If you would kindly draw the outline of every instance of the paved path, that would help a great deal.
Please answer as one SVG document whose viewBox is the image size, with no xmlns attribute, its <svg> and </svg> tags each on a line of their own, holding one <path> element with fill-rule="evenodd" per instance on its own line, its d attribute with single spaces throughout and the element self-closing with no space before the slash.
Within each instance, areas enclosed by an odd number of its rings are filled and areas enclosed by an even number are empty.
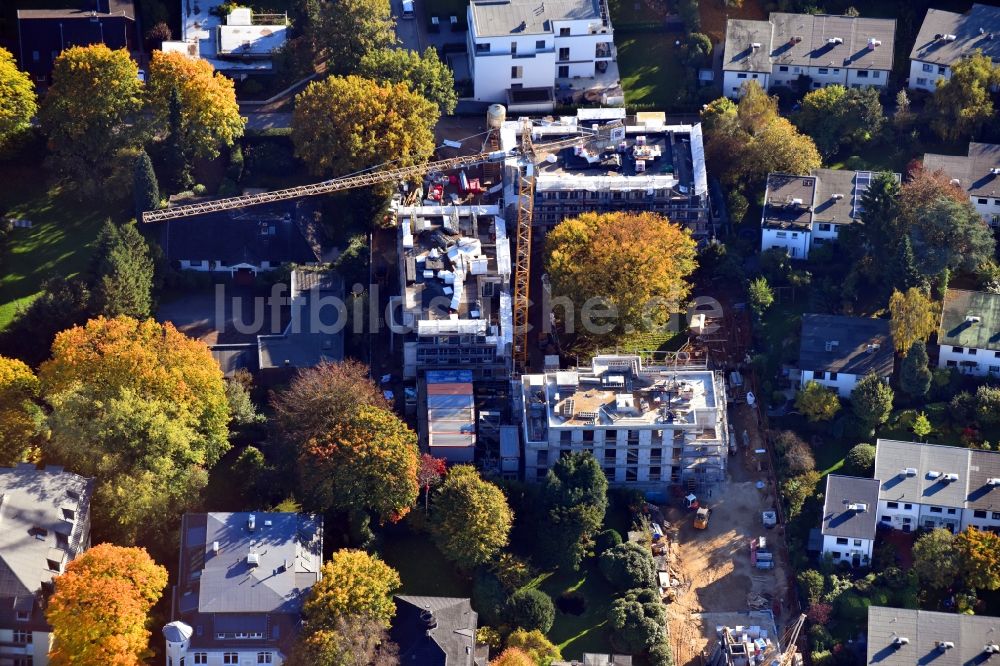
<svg viewBox="0 0 1000 666">
<path fill-rule="evenodd" d="M 286 128 L 291 127 L 291 122 L 292 114 L 285 112 L 259 112 L 249 111 L 244 113 L 248 120 L 246 127 L 246 132 L 261 132 L 270 129 Z"/>
</svg>

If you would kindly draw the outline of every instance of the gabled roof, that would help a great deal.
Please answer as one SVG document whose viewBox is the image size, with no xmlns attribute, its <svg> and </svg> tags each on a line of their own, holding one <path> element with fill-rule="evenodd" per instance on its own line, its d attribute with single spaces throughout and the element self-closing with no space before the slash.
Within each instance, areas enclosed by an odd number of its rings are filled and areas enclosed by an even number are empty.
<svg viewBox="0 0 1000 666">
<path fill-rule="evenodd" d="M 945 155 L 928 153 L 924 155 L 923 164 L 928 171 L 942 170 L 950 179 L 959 180 L 958 184 L 972 196 L 995 197 L 1000 198 L 1000 174 L 991 172 L 995 169 L 1000 169 L 1000 145 L 971 142 L 966 156 Z"/>
<path fill-rule="evenodd" d="M 821 531 L 823 535 L 871 540 L 875 538 L 879 482 L 875 479 L 852 477 L 829 474 L 827 478 Z"/>
<path fill-rule="evenodd" d="M 938 332 L 938 344 L 958 347 L 1000 351 L 1000 295 L 988 293 L 955 289 L 949 289 L 946 293 L 943 303 L 941 319 Z"/>
<path fill-rule="evenodd" d="M 936 9 L 928 9 L 910 54 L 910 59 L 947 66 L 979 49 L 996 61 L 1000 59 L 1000 8 L 975 3 L 969 12 L 962 14 Z M 955 39 L 945 38 L 946 35 L 955 37 Z"/>
<path fill-rule="evenodd" d="M 394 598 L 397 610 L 389 635 L 399 648 L 400 663 L 424 666 L 473 666 L 476 658 L 475 637 L 478 624 L 478 615 L 472 608 L 470 600 L 466 598 L 457 598 L 399 595 Z"/>
<path fill-rule="evenodd" d="M 879 500 L 931 505 L 952 508 L 966 508 L 970 490 L 976 494 L 974 501 L 980 501 L 984 497 L 979 489 L 970 489 L 970 449 L 965 448 L 882 439 L 877 440 L 874 478 L 880 481 Z M 982 452 L 999 460 L 1000 453 Z M 977 466 L 985 466 L 983 459 L 977 459 Z M 1000 496 L 1000 488 L 988 492 Z M 957 475 L 957 479 L 949 480 L 948 475 Z"/>
<path fill-rule="evenodd" d="M 44 622 L 40 605 L 35 603 L 36 594 L 60 572 L 52 570 L 50 561 L 63 567 L 89 547 L 90 502 L 93 491 L 93 480 L 65 471 L 60 467 L 51 466 L 40 470 L 31 463 L 22 463 L 14 468 L 0 468 L 0 626 L 12 626 L 16 611 L 28 612 L 34 627 Z"/>
<path fill-rule="evenodd" d="M 727 35 L 722 69 L 733 71 L 770 72 L 773 65 L 791 65 L 803 67 L 831 67 L 835 68 L 891 70 L 893 59 L 895 20 L 829 15 L 799 14 L 772 12 L 768 21 L 731 20 L 727 22 Z"/>
<path fill-rule="evenodd" d="M 288 263 L 313 263 L 321 259 L 303 235 L 298 222 L 296 206 L 259 206 L 240 210 L 209 213 L 188 218 L 177 218 L 164 223 L 164 251 L 172 261 L 224 261 L 228 267 L 243 263 L 260 266 L 262 261 L 269 261 L 272 267 Z"/>
<path fill-rule="evenodd" d="M 1000 618 L 994 617 L 870 606 L 868 610 L 867 664 L 882 666 L 912 666 L 916 664 L 932 664 L 936 666 L 966 666 L 970 664 L 990 664 L 996 662 L 986 650 L 986 646 L 1000 644 Z"/>
<path fill-rule="evenodd" d="M 821 314 L 803 314 L 802 321 L 799 366 L 802 370 L 826 371 L 859 375 L 874 373 L 882 377 L 891 375 L 893 370 L 894 353 L 888 320 Z"/>
</svg>

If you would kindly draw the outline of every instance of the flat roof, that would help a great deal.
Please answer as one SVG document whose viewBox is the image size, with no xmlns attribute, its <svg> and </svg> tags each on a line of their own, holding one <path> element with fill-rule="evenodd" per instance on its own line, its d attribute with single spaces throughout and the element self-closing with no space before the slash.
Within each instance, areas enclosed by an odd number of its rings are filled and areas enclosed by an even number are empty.
<svg viewBox="0 0 1000 666">
<path fill-rule="evenodd" d="M 1000 295 L 984 292 L 955 289 L 949 289 L 946 293 L 943 302 L 941 319 L 938 331 L 938 343 L 958 347 L 1000 351 Z"/>
<path fill-rule="evenodd" d="M 981 4 L 974 4 L 968 13 L 963 14 L 932 8 L 928 9 L 909 55 L 910 59 L 941 65 L 948 66 L 979 49 L 995 61 L 1000 60 L 1000 8 Z M 946 34 L 955 37 L 946 39 Z"/>
<path fill-rule="evenodd" d="M 329 300 L 336 299 L 343 304 L 344 289 L 341 278 L 335 272 L 294 270 L 291 277 L 291 320 L 281 335 L 258 335 L 258 365 L 260 369 L 313 367 L 324 361 L 339 361 L 343 359 L 344 351 L 343 329 L 346 323 L 340 319 L 344 314 Z"/>
<path fill-rule="evenodd" d="M 474 33 L 475 37 L 484 37 L 514 35 L 549 34 L 554 32 L 553 21 L 562 21 L 601 20 L 600 0 L 473 0 L 470 4 Z"/>
</svg>

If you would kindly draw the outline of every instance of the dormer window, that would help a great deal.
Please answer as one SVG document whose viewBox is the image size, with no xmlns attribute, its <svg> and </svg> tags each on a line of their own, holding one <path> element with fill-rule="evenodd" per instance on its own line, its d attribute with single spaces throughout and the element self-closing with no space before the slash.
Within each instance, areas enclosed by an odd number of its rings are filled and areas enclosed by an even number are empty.
<svg viewBox="0 0 1000 666">
<path fill-rule="evenodd" d="M 42 527 L 34 526 L 28 530 L 29 535 L 34 536 L 36 539 L 44 541 L 48 534 L 48 530 Z"/>
<path fill-rule="evenodd" d="M 61 562 L 55 561 L 57 560 L 47 559 L 47 566 L 50 571 L 61 572 L 62 571 Z"/>
<path fill-rule="evenodd" d="M 76 516 L 75 510 L 70 508 L 62 508 L 62 515 L 65 520 L 70 521 L 74 521 Z"/>
</svg>

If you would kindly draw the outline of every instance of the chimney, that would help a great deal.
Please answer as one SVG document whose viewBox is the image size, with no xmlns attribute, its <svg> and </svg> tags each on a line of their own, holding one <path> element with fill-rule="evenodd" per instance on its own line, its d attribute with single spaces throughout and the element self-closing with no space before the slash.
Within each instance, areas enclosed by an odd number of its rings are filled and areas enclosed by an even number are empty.
<svg viewBox="0 0 1000 666">
<path fill-rule="evenodd" d="M 421 611 L 420 616 L 421 620 L 424 622 L 427 635 L 430 636 L 432 631 L 437 627 L 437 622 L 434 613 L 426 606 L 425 609 Z"/>
<path fill-rule="evenodd" d="M 251 532 L 255 531 L 256 525 L 255 514 L 249 514 L 248 521 L 248 530 Z"/>
</svg>

